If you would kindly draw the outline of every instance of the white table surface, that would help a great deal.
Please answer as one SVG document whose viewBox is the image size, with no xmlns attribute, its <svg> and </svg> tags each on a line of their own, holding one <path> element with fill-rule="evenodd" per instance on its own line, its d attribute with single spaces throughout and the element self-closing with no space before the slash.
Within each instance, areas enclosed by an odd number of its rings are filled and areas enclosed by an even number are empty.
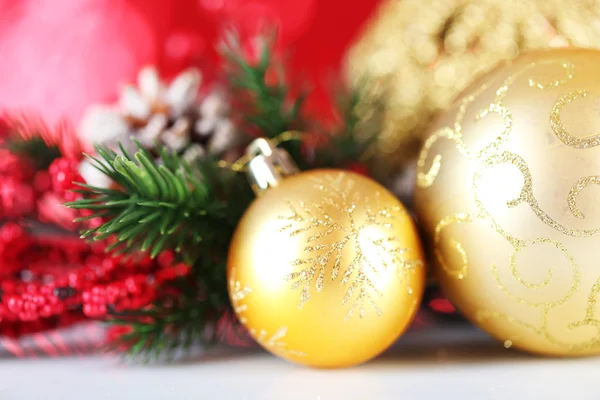
<svg viewBox="0 0 600 400">
<path fill-rule="evenodd" d="M 464 326 L 426 328 L 407 333 L 394 348 L 370 363 L 346 370 L 314 370 L 286 363 L 256 348 L 219 347 L 191 359 L 168 365 L 144 365 L 125 363 L 105 354 L 62 355 L 57 357 L 43 356 L 16 358 L 7 351 L 0 350 L 0 400 L 41 399 L 56 400 L 135 399 L 298 399 L 326 400 L 331 399 L 511 399 L 600 399 L 600 358 L 558 359 L 534 357 L 506 349 L 472 328 Z"/>
</svg>

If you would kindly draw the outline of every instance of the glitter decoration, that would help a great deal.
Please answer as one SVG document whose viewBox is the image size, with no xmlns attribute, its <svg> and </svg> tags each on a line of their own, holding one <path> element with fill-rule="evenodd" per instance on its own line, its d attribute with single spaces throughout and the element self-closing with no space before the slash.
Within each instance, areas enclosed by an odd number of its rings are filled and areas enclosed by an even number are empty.
<svg viewBox="0 0 600 400">
<path fill-rule="evenodd" d="M 286 344 L 283 340 L 287 332 L 288 327 L 281 327 L 272 334 L 263 329 L 249 328 L 249 332 L 260 345 L 272 351 L 277 351 L 280 353 L 303 357 L 306 355 L 305 353 L 288 349 Z M 234 310 L 241 324 L 246 325 L 247 321 L 245 313 L 248 309 L 248 305 L 244 302 L 253 291 L 245 285 L 242 289 L 241 283 L 235 279 L 235 270 L 233 270 L 230 276 L 229 282 L 230 296 Z"/>
<path fill-rule="evenodd" d="M 456 269 L 450 268 L 444 257 L 443 253 L 440 249 L 442 231 L 447 226 L 456 223 L 469 223 L 474 221 L 474 216 L 466 213 L 457 213 L 445 217 L 438 223 L 435 229 L 434 244 L 434 249 L 436 257 L 440 265 L 444 270 L 445 272 L 458 278 L 459 279 L 463 279 L 466 275 L 469 262 L 467 253 L 460 242 L 456 241 L 455 239 L 451 239 L 449 245 L 455 249 L 460 254 L 462 261 L 460 268 Z"/>
<path fill-rule="evenodd" d="M 286 224 L 279 231 L 293 237 L 305 232 L 309 234 L 303 252 L 309 256 L 292 260 L 292 266 L 303 268 L 284 276 L 286 280 L 292 282 L 291 289 L 301 289 L 299 308 L 310 299 L 310 289 L 313 282 L 317 293 L 325 289 L 325 281 L 337 281 L 346 288 L 344 295 L 340 300 L 342 305 L 351 304 L 346 318 L 352 317 L 357 309 L 360 317 L 364 318 L 367 303 L 380 316 L 384 312 L 376 303 L 376 298 L 383 296 L 375 279 L 382 270 L 393 265 L 398 271 L 398 275 L 403 277 L 409 269 L 422 266 L 422 262 L 410 256 L 410 249 L 398 247 L 398 238 L 393 235 L 394 225 L 409 217 L 401 207 L 380 207 L 380 192 L 374 192 L 374 204 L 361 197 L 360 192 L 352 190 L 356 182 L 347 174 L 341 173 L 328 179 L 315 179 L 314 184 L 315 188 L 324 194 L 320 201 L 311 205 L 299 201 L 299 208 L 288 202 L 291 213 L 280 217 Z M 393 236 L 375 237 L 363 233 L 371 227 L 378 227 Z M 344 260 L 344 246 L 354 247 L 354 259 Z M 362 216 L 357 215 L 357 204 L 364 204 Z M 370 257 L 364 250 L 365 245 L 371 247 Z M 331 217 L 339 214 L 339 218 Z"/>
<path fill-rule="evenodd" d="M 425 142 L 419 156 L 416 201 L 417 212 L 432 243 L 441 284 L 454 304 L 481 327 L 511 347 L 549 355 L 594 354 L 600 352 L 600 318 L 595 307 L 600 287 L 595 254 L 600 234 L 596 209 L 598 192 L 580 196 L 583 189 L 600 184 L 600 177 L 589 173 L 597 171 L 597 134 L 582 138 L 581 127 L 598 132 L 596 113 L 590 111 L 597 86 L 596 72 L 600 62 L 600 51 L 564 49 L 529 54 L 495 69 L 468 91 L 439 122 Z M 483 121 L 483 117 L 492 110 L 501 118 Z M 578 107 L 565 108 L 566 104 L 578 101 Z M 547 135 L 553 135 L 558 141 L 548 140 Z M 562 118 L 572 132 L 567 131 Z"/>
<path fill-rule="evenodd" d="M 592 185 L 600 185 L 600 176 L 590 176 L 581 178 L 571 190 L 568 196 L 568 202 L 569 208 L 574 216 L 580 219 L 585 218 L 584 212 L 580 211 L 576 204 L 576 199 L 580 192 L 586 187 Z"/>
<path fill-rule="evenodd" d="M 385 0 L 347 56 L 347 73 L 354 85 L 365 93 L 361 109 L 366 115 L 384 102 L 386 109 L 385 124 L 372 159 L 381 175 L 389 176 L 400 170 L 417 155 L 426 130 L 435 116 L 448 108 L 455 97 L 478 77 L 503 60 L 510 60 L 529 50 L 572 46 L 594 48 L 600 47 L 600 0 Z"/>
<path fill-rule="evenodd" d="M 272 353 L 287 360 L 308 366 L 334 368 L 356 365 L 375 357 L 395 342 L 416 315 L 425 288 L 425 263 L 418 233 L 410 215 L 399 200 L 384 187 L 368 177 L 347 171 L 328 169 L 291 172 L 281 178 L 271 175 L 268 186 L 259 178 L 266 177 L 264 171 L 282 171 L 273 167 L 273 150 L 268 158 L 263 155 L 252 156 L 249 176 L 264 187 L 242 217 L 231 242 L 228 263 L 229 295 L 238 316 L 255 340 Z M 270 145 L 258 139 L 263 147 Z"/>
<path fill-rule="evenodd" d="M 594 147 L 600 145 L 600 135 L 594 135 L 593 137 L 586 139 L 577 139 L 566 130 L 561 121 L 560 116 L 561 112 L 566 105 L 578 99 L 583 98 L 589 95 L 588 91 L 580 89 L 569 93 L 559 98 L 553 107 L 550 118 L 551 127 L 558 138 L 567 145 L 579 149 L 585 149 Z"/>
</svg>

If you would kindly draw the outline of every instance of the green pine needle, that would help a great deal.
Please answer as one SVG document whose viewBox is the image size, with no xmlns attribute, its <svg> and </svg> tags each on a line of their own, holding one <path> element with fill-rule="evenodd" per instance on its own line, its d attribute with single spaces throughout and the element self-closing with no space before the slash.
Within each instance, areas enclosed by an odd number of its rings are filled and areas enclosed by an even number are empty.
<svg viewBox="0 0 600 400">
<path fill-rule="evenodd" d="M 304 91 L 295 97 L 290 96 L 290 90 L 284 74 L 284 67 L 273 58 L 273 40 L 268 40 L 261 53 L 258 62 L 251 62 L 242 56 L 238 38 L 233 35 L 227 43 L 222 47 L 221 52 L 226 62 L 226 68 L 228 75 L 229 88 L 233 93 L 233 98 L 240 99 L 238 106 L 245 129 L 250 133 L 259 132 L 262 137 L 274 138 L 283 132 L 290 130 L 301 130 L 307 125 L 302 114 L 302 109 L 308 92 Z M 301 155 L 301 144 L 293 142 L 282 144 L 302 169 L 307 167 Z M 275 73 L 276 79 L 274 83 L 268 83 L 268 73 Z"/>
<path fill-rule="evenodd" d="M 61 156 L 58 146 L 51 146 L 46 143 L 42 137 L 38 136 L 34 136 L 30 138 L 12 137 L 7 141 L 6 146 L 10 152 L 21 157 L 24 157 L 32 163 L 36 170 L 46 170 L 52 162 Z"/>
<path fill-rule="evenodd" d="M 228 296 L 225 275 L 225 262 L 204 264 L 198 261 L 193 267 L 195 281 L 183 278 L 169 282 L 152 306 L 146 309 L 111 314 L 113 323 L 128 326 L 131 331 L 122 336 L 117 344 L 126 344 L 129 355 L 146 362 L 161 359 L 172 359 L 176 351 L 181 349 L 186 350 L 195 344 L 211 345 L 218 337 L 217 324 L 228 304 Z"/>
<path fill-rule="evenodd" d="M 166 249 L 178 250 L 187 262 L 194 262 L 203 246 L 198 246 L 202 239 L 214 236 L 215 232 L 227 222 L 227 203 L 222 199 L 217 198 L 215 182 L 210 181 L 211 175 L 195 171 L 173 152 L 161 149 L 164 164 L 158 165 L 142 147 L 132 156 L 122 146 L 120 155 L 106 147 L 98 146 L 97 151 L 101 158 L 95 159 L 95 166 L 109 176 L 122 190 L 107 189 L 86 185 L 80 185 L 79 192 L 85 195 L 83 199 L 67 204 L 71 208 L 92 210 L 94 214 L 86 218 L 102 217 L 108 219 L 105 223 L 96 228 L 83 232 L 81 237 L 96 240 L 104 240 L 110 237 L 116 238 L 116 242 L 111 246 L 111 250 L 128 250 L 137 249 L 148 252 L 153 258 Z"/>
</svg>

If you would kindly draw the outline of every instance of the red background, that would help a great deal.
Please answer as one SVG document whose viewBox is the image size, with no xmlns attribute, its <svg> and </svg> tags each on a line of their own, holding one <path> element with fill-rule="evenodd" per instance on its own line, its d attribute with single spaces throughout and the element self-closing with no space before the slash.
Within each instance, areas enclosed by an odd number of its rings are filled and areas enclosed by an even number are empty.
<svg viewBox="0 0 600 400">
<path fill-rule="evenodd" d="M 318 89 L 311 99 L 312 109 L 322 107 L 327 80 L 333 76 L 345 51 L 355 38 L 378 1 L 316 0 L 18 0 L 0 0 L 0 109 L 38 112 L 52 124 L 64 116 L 77 123 L 87 105 L 97 102 L 110 102 L 116 98 L 118 88 L 125 82 L 134 80 L 138 70 L 146 64 L 157 64 L 165 75 L 171 75 L 189 65 L 199 65 L 208 77 L 214 76 L 217 58 L 215 44 L 224 27 L 233 25 L 246 37 L 260 30 L 265 21 L 277 24 L 280 34 L 279 48 L 289 55 L 289 70 Z"/>
</svg>

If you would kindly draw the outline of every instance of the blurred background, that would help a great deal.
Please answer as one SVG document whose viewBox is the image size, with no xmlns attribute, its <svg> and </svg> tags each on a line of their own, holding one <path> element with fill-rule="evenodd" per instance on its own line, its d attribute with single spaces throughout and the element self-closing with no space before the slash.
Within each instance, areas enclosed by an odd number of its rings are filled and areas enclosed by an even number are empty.
<svg viewBox="0 0 600 400">
<path fill-rule="evenodd" d="M 430 121 L 479 75 L 501 60 L 510 59 L 529 49 L 556 47 L 600 47 L 600 0 L 389 0 L 367 1 L 317 0 L 0 0 L 0 109 L 17 112 L 32 111 L 52 125 L 65 120 L 77 128 L 90 105 L 114 103 L 120 97 L 119 89 L 136 80 L 139 70 L 153 64 L 165 79 L 173 78 L 189 67 L 201 69 L 204 82 L 217 82 L 222 78 L 217 49 L 224 30 L 233 28 L 239 33 L 244 46 L 251 50 L 267 27 L 275 27 L 278 33 L 276 51 L 300 85 L 311 88 L 306 109 L 324 119 L 330 118 L 331 88 L 341 79 L 362 93 L 360 105 L 363 115 L 384 104 L 384 124 L 373 151 L 369 153 L 373 174 L 392 185 L 404 200 L 410 202 L 416 152 L 421 142 L 421 134 Z M 456 320 L 454 309 L 434 287 L 429 292 L 424 311 L 416 325 L 434 323 L 438 318 Z M 12 354 L 23 355 L 22 349 L 5 340 L 4 345 Z M 97 330 L 90 337 L 99 338 Z"/>
<path fill-rule="evenodd" d="M 500 60 L 513 58 L 527 49 L 568 46 L 600 47 L 600 2 L 593 0 L 390 0 L 362 1 L 347 7 L 343 1 L 285 0 L 0 0 L 0 107 L 7 109 L 33 109 L 51 123 L 65 116 L 77 124 L 89 104 L 116 101 L 119 87 L 133 80 L 144 65 L 156 65 L 164 77 L 173 76 L 188 66 L 199 66 L 206 80 L 218 78 L 216 43 L 224 28 L 234 26 L 249 43 L 268 25 L 278 27 L 278 49 L 285 55 L 290 72 L 298 75 L 314 89 L 310 97 L 310 109 L 325 114 L 328 86 L 335 72 L 342 68 L 351 83 L 358 84 L 372 95 L 371 100 L 384 98 L 388 113 L 376 157 L 383 173 L 397 172 L 412 156 L 419 144 L 419 134 L 432 116 L 447 105 L 455 95 L 478 75 Z"/>
</svg>

